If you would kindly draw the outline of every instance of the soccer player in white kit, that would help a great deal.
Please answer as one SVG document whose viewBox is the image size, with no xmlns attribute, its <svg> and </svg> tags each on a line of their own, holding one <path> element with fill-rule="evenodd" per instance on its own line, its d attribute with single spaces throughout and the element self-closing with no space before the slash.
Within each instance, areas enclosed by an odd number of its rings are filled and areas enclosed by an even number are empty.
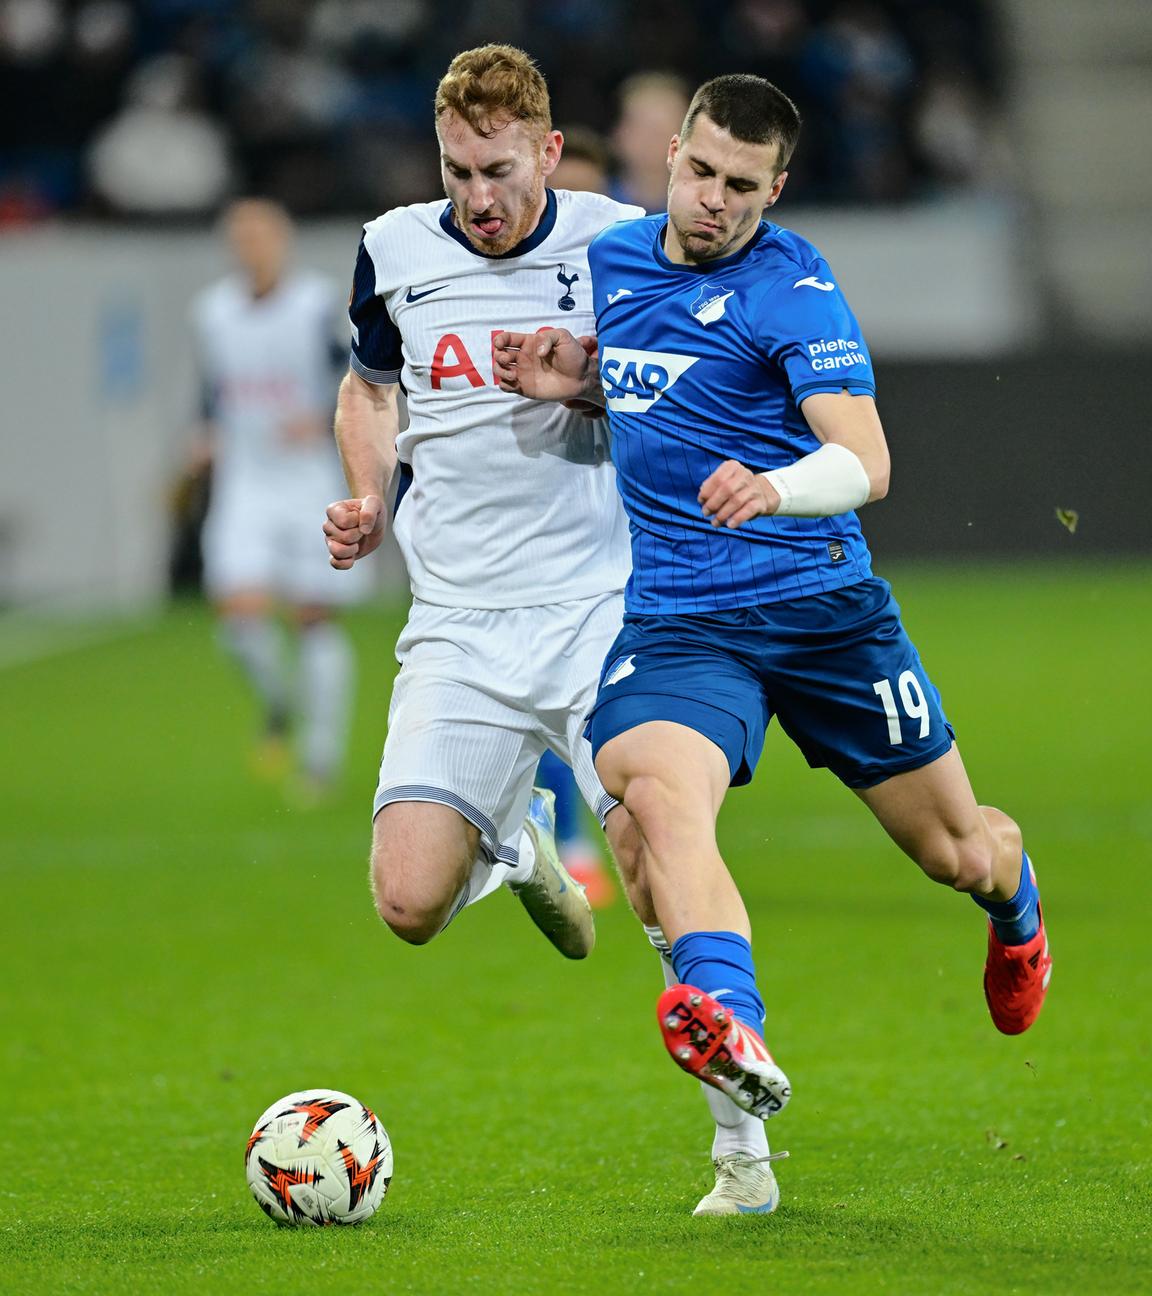
<svg viewBox="0 0 1152 1296">
<path fill-rule="evenodd" d="M 627 524 L 618 500 L 604 423 L 567 409 L 526 408 L 497 389 L 492 373 L 491 338 L 513 317 L 532 330 L 567 317 L 581 333 L 593 327 L 586 246 L 603 228 L 637 211 L 599 195 L 547 192 L 543 183 L 559 157 L 562 136 L 552 130 L 546 85 L 527 55 L 509 47 L 491 46 L 457 56 L 440 85 L 435 108 L 448 201 L 397 208 L 365 226 L 351 294 L 352 357 L 338 402 L 337 437 L 352 498 L 330 506 L 325 527 L 334 566 L 348 567 L 378 546 L 387 520 L 382 500 L 398 457 L 401 471 L 393 528 L 407 565 L 415 601 L 396 650 L 400 661 L 374 807 L 373 882 L 378 912 L 398 935 L 417 944 L 429 940 L 462 908 L 507 881 L 561 953 L 583 958 L 595 941 L 589 906 L 556 858 L 550 804 L 532 793 L 533 773 L 547 748 L 573 766 L 583 795 L 603 822 L 614 804 L 598 783 L 582 728 L 604 653 L 621 622 L 621 593 L 630 569 Z M 610 815 L 606 831 L 622 852 L 624 810 Z M 402 381 L 410 424 L 400 432 L 396 396 Z"/>
<path fill-rule="evenodd" d="M 551 127 L 547 88 L 528 56 L 508 46 L 488 46 L 456 56 L 436 94 L 436 121 L 448 200 L 396 209 L 366 226 L 352 291 L 353 352 L 338 404 L 337 434 L 352 497 L 330 505 L 324 527 L 334 567 L 347 568 L 380 545 L 388 517 L 382 500 L 398 459 L 401 477 L 394 529 L 408 565 L 415 602 L 396 649 L 402 668 L 396 682 L 374 810 L 372 874 L 377 911 L 393 931 L 413 944 L 429 941 L 465 906 L 507 882 L 563 954 L 581 958 L 593 945 L 591 915 L 577 888 L 564 883 L 547 809 L 532 793 L 532 773 L 545 746 L 571 762 L 583 794 L 602 819 L 635 911 L 656 932 L 639 838 L 627 811 L 602 790 L 582 731 L 606 651 L 618 627 L 630 563 L 627 531 L 602 423 L 556 405 L 521 402 L 500 392 L 492 373 L 492 338 L 505 330 L 537 331 L 559 318 L 580 335 L 593 329 L 586 246 L 607 225 L 642 213 L 597 194 L 544 190 L 563 141 Z M 713 1151 L 767 1152 L 762 1124 L 712 1088 L 704 1090 L 717 1127 Z M 396 387 L 403 381 L 412 424 L 400 433 Z"/>
<path fill-rule="evenodd" d="M 257 693 L 264 715 L 263 756 L 284 751 L 288 730 L 297 724 L 302 777 L 309 792 L 325 791 L 338 776 L 345 748 L 355 662 L 345 634 L 331 613 L 365 588 L 362 574 L 351 585 L 332 570 L 315 538 L 315 516 L 341 487 L 340 468 L 329 427 L 347 335 L 338 286 L 317 273 L 289 268 L 292 226 L 285 210 L 270 201 L 250 199 L 235 202 L 224 214 L 223 228 L 237 271 L 205 289 L 195 299 L 191 313 L 203 394 L 203 415 L 213 469 L 210 504 L 202 539 L 206 588 L 221 619 L 221 637 Z M 298 660 L 295 675 L 289 670 L 278 613 L 282 606 L 295 633 Z"/>
</svg>

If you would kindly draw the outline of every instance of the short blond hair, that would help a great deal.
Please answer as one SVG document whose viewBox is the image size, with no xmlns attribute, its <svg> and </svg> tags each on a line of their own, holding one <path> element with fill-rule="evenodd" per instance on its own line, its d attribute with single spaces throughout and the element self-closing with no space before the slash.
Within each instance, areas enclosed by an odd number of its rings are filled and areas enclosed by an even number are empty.
<svg viewBox="0 0 1152 1296">
<path fill-rule="evenodd" d="M 539 128 L 542 135 L 551 129 L 551 114 L 548 90 L 543 76 L 534 62 L 524 51 L 509 45 L 491 44 L 459 53 L 453 60 L 438 86 L 435 99 L 435 114 L 438 119 L 444 112 L 455 111 L 480 135 L 491 137 L 506 120 L 523 120 Z"/>
</svg>

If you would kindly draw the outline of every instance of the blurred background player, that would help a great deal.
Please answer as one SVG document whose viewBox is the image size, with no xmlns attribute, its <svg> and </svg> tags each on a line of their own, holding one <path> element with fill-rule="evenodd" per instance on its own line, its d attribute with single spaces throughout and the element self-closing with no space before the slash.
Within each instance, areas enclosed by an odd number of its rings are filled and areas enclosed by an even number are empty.
<svg viewBox="0 0 1152 1296">
<path fill-rule="evenodd" d="M 583 192 L 611 193 L 612 154 L 607 141 L 592 129 L 577 124 L 563 129 L 564 144 L 561 157 L 549 181 L 549 188 Z"/>
<path fill-rule="evenodd" d="M 607 907 L 616 899 L 616 890 L 611 874 L 589 832 L 588 816 L 572 769 L 549 750 L 541 759 L 537 774 L 537 784 L 552 791 L 555 797 L 557 846 L 562 860 L 569 873 L 585 888 L 590 905 L 595 909 Z M 610 193 L 611 152 L 606 142 L 596 131 L 576 125 L 565 130 L 561 157 L 548 181 L 548 188 L 582 192 Z"/>
<path fill-rule="evenodd" d="M 192 318 L 202 388 L 203 456 L 211 460 L 210 500 L 202 538 L 205 586 L 219 616 L 221 641 L 243 672 L 258 699 L 263 720 L 258 765 L 269 774 L 288 765 L 288 738 L 295 730 L 301 789 L 316 796 L 329 789 L 340 774 L 354 684 L 354 655 L 344 630 L 332 617 L 335 605 L 355 597 L 364 586 L 359 578 L 351 585 L 330 568 L 318 529 L 325 505 L 342 482 L 330 426 L 346 339 L 340 324 L 342 302 L 336 286 L 320 274 L 290 267 L 293 223 L 279 204 L 251 197 L 230 205 L 221 225 L 236 271 L 202 291 L 193 303 Z M 286 651 L 280 612 L 296 639 L 295 670 Z"/>
<path fill-rule="evenodd" d="M 610 192 L 618 200 L 637 204 L 651 214 L 666 210 L 668 178 L 665 156 L 669 139 L 679 131 L 689 104 L 690 92 L 686 82 L 672 72 L 639 72 L 625 80 L 619 88 L 619 114 L 610 139 L 618 166 Z"/>
</svg>

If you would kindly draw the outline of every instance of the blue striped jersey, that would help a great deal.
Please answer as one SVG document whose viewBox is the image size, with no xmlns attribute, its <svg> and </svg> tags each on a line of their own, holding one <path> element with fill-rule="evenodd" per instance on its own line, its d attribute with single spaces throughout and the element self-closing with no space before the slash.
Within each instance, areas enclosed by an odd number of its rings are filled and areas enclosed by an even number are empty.
<svg viewBox="0 0 1152 1296">
<path fill-rule="evenodd" d="M 871 360 L 856 320 L 823 258 L 811 243 L 767 221 L 735 255 L 700 266 L 674 264 L 662 250 L 666 215 L 616 223 L 594 239 L 589 251 L 603 384 L 608 406 L 618 484 L 630 524 L 633 570 L 626 594 L 628 611 L 640 613 L 696 613 L 768 603 L 843 587 L 870 576 L 870 558 L 855 512 L 827 518 L 758 517 L 736 529 L 714 528 L 696 498 L 702 482 L 726 459 L 736 459 L 756 473 L 785 466 L 820 447 L 800 411 L 805 398 L 818 392 L 876 393 Z"/>
</svg>

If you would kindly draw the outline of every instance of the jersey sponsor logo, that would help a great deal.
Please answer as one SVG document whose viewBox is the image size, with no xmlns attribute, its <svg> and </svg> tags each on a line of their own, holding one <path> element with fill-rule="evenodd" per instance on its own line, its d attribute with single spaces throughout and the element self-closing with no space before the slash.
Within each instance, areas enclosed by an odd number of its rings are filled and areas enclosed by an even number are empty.
<svg viewBox="0 0 1152 1296">
<path fill-rule="evenodd" d="M 621 288 L 613 292 L 608 294 L 606 300 L 609 305 L 613 304 L 624 297 L 629 295 L 633 295 L 632 290 L 627 288 Z"/>
<path fill-rule="evenodd" d="M 418 292 L 414 292 L 410 286 L 404 301 L 410 305 L 448 286 L 447 284 L 443 284 Z"/>
<path fill-rule="evenodd" d="M 794 289 L 805 286 L 814 288 L 820 291 L 827 292 L 833 291 L 835 284 L 830 281 L 826 282 L 819 279 L 815 275 L 802 278 L 797 281 L 793 284 Z"/>
<path fill-rule="evenodd" d="M 489 369 L 487 375 L 481 373 L 480 369 L 461 336 L 456 333 L 446 333 L 439 338 L 434 349 L 429 374 L 429 383 L 432 391 L 443 390 L 446 383 L 453 379 L 465 379 L 469 388 L 498 385 L 494 369 L 494 357 L 495 339 L 505 329 L 491 329 L 489 336 Z M 545 332 L 560 325 L 550 326 L 540 326 L 537 332 Z M 455 383 L 448 390 L 463 390 L 463 384 Z"/>
<path fill-rule="evenodd" d="M 556 277 L 565 290 L 557 303 L 558 308 L 564 311 L 572 311 L 576 305 L 575 299 L 571 294 L 571 286 L 581 278 L 577 272 L 570 277 L 565 274 L 566 267 L 562 264 Z"/>
<path fill-rule="evenodd" d="M 603 687 L 607 687 L 616 683 L 634 673 L 636 669 L 634 662 L 635 654 L 624 657 L 615 662 L 604 680 Z"/>
<path fill-rule="evenodd" d="M 483 387 L 485 383 L 462 340 L 457 334 L 449 333 L 442 336 L 438 342 L 433 357 L 430 376 L 431 389 L 440 391 L 445 380 L 458 377 L 466 378 L 472 388 Z"/>
<path fill-rule="evenodd" d="M 869 361 L 861 351 L 860 344 L 854 340 L 841 338 L 823 339 L 806 345 L 812 369 L 818 372 L 854 367 L 858 365 L 867 366 Z"/>
<path fill-rule="evenodd" d="M 689 308 L 690 312 L 697 321 L 705 326 L 720 319 L 725 313 L 726 302 L 733 294 L 733 290 L 726 290 L 722 287 L 705 283 Z"/>
<path fill-rule="evenodd" d="M 605 347 L 601 355 L 601 377 L 609 409 L 624 412 L 647 411 L 700 358 L 686 355 L 612 347 Z"/>
</svg>

